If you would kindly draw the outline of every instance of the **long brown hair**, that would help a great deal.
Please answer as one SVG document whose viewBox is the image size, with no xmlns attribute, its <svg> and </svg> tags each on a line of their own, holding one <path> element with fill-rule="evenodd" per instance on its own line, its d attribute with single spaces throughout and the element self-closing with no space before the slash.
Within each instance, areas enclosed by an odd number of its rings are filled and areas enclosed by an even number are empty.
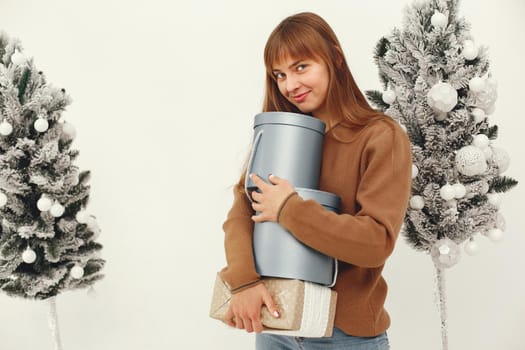
<svg viewBox="0 0 525 350">
<path fill-rule="evenodd" d="M 285 18 L 273 31 L 268 38 L 264 52 L 264 60 L 266 68 L 266 89 L 263 107 L 263 111 L 282 111 L 302 113 L 280 93 L 274 76 L 272 72 L 274 64 L 282 60 L 287 56 L 298 59 L 312 59 L 324 62 L 328 68 L 329 76 L 329 85 L 327 95 L 326 106 L 331 116 L 330 121 L 332 125 L 344 121 L 353 126 L 363 126 L 376 119 L 383 119 L 385 116 L 371 108 L 366 99 L 358 87 L 351 73 L 336 35 L 326 21 L 316 14 L 309 12 L 303 12 Z"/>
</svg>

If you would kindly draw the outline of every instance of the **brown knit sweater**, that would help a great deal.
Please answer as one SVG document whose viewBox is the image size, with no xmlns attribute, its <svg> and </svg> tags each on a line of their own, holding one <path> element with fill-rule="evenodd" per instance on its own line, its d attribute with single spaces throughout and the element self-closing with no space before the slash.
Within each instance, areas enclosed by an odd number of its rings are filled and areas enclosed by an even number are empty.
<svg viewBox="0 0 525 350">
<path fill-rule="evenodd" d="M 337 214 L 327 210 L 313 200 L 303 200 L 298 194 L 291 197 L 283 205 L 278 222 L 303 243 L 327 255 L 337 258 L 339 262 L 339 273 L 334 289 L 338 292 L 335 325 L 348 334 L 356 336 L 374 336 L 382 333 L 389 327 L 390 317 L 384 308 L 387 286 L 381 274 L 386 260 L 393 250 L 407 206 L 411 185 L 411 154 L 409 138 L 395 122 L 381 120 L 372 122 L 363 128 L 353 128 L 340 124 L 328 132 L 324 139 L 322 165 L 320 180 L 320 190 L 337 194 L 342 198 L 341 213 Z M 223 226 L 225 234 L 225 246 L 227 265 L 221 272 L 221 276 L 228 284 L 234 293 L 257 284 L 260 278 L 255 269 L 252 246 L 253 222 L 250 218 L 254 213 L 239 183 L 234 190 L 234 203 Z"/>
</svg>

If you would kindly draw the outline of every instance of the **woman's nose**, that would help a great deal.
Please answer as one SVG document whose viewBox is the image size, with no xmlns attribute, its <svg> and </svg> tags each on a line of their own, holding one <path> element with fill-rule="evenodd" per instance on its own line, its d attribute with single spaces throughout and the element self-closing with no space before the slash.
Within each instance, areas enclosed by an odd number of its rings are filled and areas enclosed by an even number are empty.
<svg viewBox="0 0 525 350">
<path fill-rule="evenodd" d="M 286 89 L 288 92 L 292 92 L 298 89 L 300 85 L 299 79 L 295 76 L 295 75 L 291 74 L 287 76 L 286 83 Z"/>
</svg>

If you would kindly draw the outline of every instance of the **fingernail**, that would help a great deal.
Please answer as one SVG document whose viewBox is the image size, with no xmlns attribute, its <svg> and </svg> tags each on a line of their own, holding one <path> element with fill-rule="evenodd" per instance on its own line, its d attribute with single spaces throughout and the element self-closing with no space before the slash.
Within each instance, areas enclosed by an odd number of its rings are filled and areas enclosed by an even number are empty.
<svg viewBox="0 0 525 350">
<path fill-rule="evenodd" d="M 273 314 L 274 317 L 279 317 L 280 316 L 278 311 L 274 311 Z"/>
</svg>

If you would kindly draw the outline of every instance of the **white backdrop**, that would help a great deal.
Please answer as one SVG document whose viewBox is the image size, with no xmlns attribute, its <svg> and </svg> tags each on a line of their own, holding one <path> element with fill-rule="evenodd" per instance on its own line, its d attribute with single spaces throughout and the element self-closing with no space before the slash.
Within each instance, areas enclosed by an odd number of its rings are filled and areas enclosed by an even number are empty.
<svg viewBox="0 0 525 350">
<path fill-rule="evenodd" d="M 107 261 L 106 278 L 95 286 L 98 294 L 94 299 L 82 291 L 64 293 L 57 299 L 64 350 L 113 349 L 252 349 L 253 335 L 230 329 L 207 317 L 215 273 L 224 263 L 221 226 L 232 200 L 230 186 L 237 178 L 250 142 L 253 116 L 261 109 L 264 78 L 262 50 L 270 31 L 285 16 L 304 10 L 318 12 L 332 25 L 338 35 L 356 79 L 362 89 L 380 88 L 371 53 L 377 40 L 396 26 L 400 27 L 405 0 L 363 1 L 210 1 L 40 0 L 1 0 L 0 5 L 0 29 L 21 39 L 28 55 L 35 57 L 36 64 L 53 84 L 65 88 L 75 100 L 64 115 L 79 131 L 74 147 L 80 150 L 79 167 L 92 171 L 90 212 L 97 216 L 103 232 L 99 239 L 104 245 L 103 256 Z M 508 225 L 504 241 L 497 245 L 481 238 L 479 256 L 465 256 L 459 265 L 450 270 L 447 277 L 450 349 L 487 349 L 524 350 L 525 341 L 521 335 L 525 317 L 525 283 L 522 277 L 525 264 L 525 233 L 519 222 L 523 185 L 504 195 L 502 209 Z M 504 0 L 496 2 L 461 1 L 461 14 L 468 18 L 476 42 L 489 46 L 492 71 L 499 84 L 499 95 L 493 120 L 501 128 L 497 146 L 507 149 L 513 161 L 507 174 L 525 182 L 525 170 L 520 153 L 523 146 L 523 88 L 525 53 L 523 46 L 525 3 L 521 0 Z M 429 256 L 413 251 L 401 238 L 385 272 L 390 288 L 387 306 L 394 322 L 388 332 L 393 350 L 440 349 L 440 325 L 435 295 L 434 270 Z M 52 350 L 45 303 L 11 298 L 1 294 L 0 299 L 0 349 L 5 350 Z"/>
</svg>

